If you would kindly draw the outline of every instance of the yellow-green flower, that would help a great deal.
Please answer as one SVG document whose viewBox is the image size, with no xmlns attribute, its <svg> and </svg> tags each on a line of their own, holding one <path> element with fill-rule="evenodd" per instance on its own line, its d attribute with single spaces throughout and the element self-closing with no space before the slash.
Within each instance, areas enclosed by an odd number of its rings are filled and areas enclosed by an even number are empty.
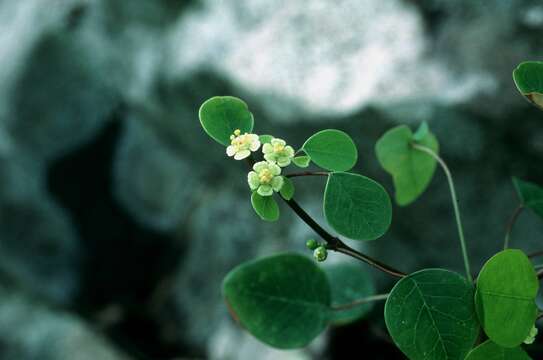
<svg viewBox="0 0 543 360">
<path fill-rule="evenodd" d="M 256 190 L 259 195 L 264 196 L 271 196 L 275 190 L 277 193 L 281 188 L 283 186 L 284 180 L 281 175 L 281 168 L 275 164 L 265 161 L 257 162 L 253 167 L 253 171 L 249 172 L 248 177 L 248 182 L 249 186 L 252 191 Z"/>
<path fill-rule="evenodd" d="M 294 149 L 290 146 L 286 145 L 286 143 L 283 139 L 273 138 L 270 143 L 263 144 L 263 151 L 265 159 L 270 162 L 275 163 L 281 167 L 284 167 L 289 165 L 295 153 Z"/>
<path fill-rule="evenodd" d="M 259 149 L 261 144 L 259 140 L 259 136 L 255 134 L 248 134 L 250 133 L 241 134 L 241 132 L 238 128 L 230 138 L 232 144 L 227 147 L 226 152 L 229 157 L 233 156 L 235 160 L 241 160 L 247 158 L 253 152 Z"/>
</svg>

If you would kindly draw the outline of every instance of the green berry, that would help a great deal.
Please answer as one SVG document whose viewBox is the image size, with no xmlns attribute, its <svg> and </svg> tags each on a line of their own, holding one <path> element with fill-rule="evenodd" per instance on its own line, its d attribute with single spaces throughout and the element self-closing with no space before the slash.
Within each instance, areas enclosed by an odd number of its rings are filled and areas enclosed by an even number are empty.
<svg viewBox="0 0 543 360">
<path fill-rule="evenodd" d="M 317 241 L 313 239 L 309 239 L 306 243 L 306 247 L 311 250 L 315 250 L 319 245 Z"/>
<path fill-rule="evenodd" d="M 314 251 L 314 257 L 317 261 L 321 262 L 327 259 L 327 251 L 325 247 L 323 246 L 318 246 Z"/>
</svg>

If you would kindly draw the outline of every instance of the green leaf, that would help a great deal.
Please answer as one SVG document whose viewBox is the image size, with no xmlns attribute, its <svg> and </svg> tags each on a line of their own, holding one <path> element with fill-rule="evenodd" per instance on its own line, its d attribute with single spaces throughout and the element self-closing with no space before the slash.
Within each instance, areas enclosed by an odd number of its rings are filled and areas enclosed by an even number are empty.
<svg viewBox="0 0 543 360">
<path fill-rule="evenodd" d="M 523 96 L 539 108 L 543 108 L 543 62 L 535 61 L 529 61 L 519 64 L 518 66 L 513 72 L 513 79 L 518 89 Z"/>
<path fill-rule="evenodd" d="M 280 191 L 280 194 L 284 199 L 289 200 L 293 198 L 295 192 L 295 188 L 293 183 L 289 178 L 285 177 L 283 177 L 284 182 L 282 187 Z"/>
<path fill-rule="evenodd" d="M 301 168 L 306 168 L 308 167 L 311 160 L 311 159 L 309 156 L 305 155 L 301 156 L 298 156 L 293 158 L 292 161 L 295 165 Z"/>
<path fill-rule="evenodd" d="M 304 347 L 323 331 L 327 325 L 329 317 L 330 295 L 330 288 L 325 274 L 314 262 L 301 255 L 287 253 L 256 260 L 240 265 L 229 273 L 223 282 L 223 294 L 234 316 L 250 333 L 263 342 L 277 348 L 288 349 Z"/>
<path fill-rule="evenodd" d="M 274 138 L 273 136 L 269 135 L 260 135 L 259 137 L 259 141 L 263 144 L 267 143 L 271 143 L 271 139 L 272 141 Z"/>
<path fill-rule="evenodd" d="M 328 177 L 324 197 L 324 214 L 328 222 L 339 234 L 355 240 L 373 240 L 382 236 L 388 229 L 391 223 L 392 211 L 390 198 L 385 189 L 378 183 L 371 179 L 361 175 L 341 172 L 333 172 Z"/>
<path fill-rule="evenodd" d="M 401 125 L 386 132 L 378 141 L 375 148 L 377 157 L 381 165 L 393 178 L 395 190 L 395 198 L 398 205 L 403 206 L 407 205 L 417 199 L 427 188 L 433 176 L 436 166 L 436 160 L 428 154 L 415 149 L 411 145 L 415 140 L 411 130 L 406 125 Z M 439 148 L 437 140 L 433 134 L 428 131 L 424 137 L 416 141 L 419 144 L 427 147 L 437 153 Z"/>
<path fill-rule="evenodd" d="M 532 210 L 541 217 L 543 217 L 543 188 L 533 183 L 521 180 L 513 176 L 513 181 L 515 188 L 517 192 L 522 205 Z"/>
<path fill-rule="evenodd" d="M 477 315 L 486 334 L 495 343 L 503 347 L 511 348 L 520 345 L 528 336 L 535 322 L 537 311 L 535 300 L 539 286 L 538 280 L 532 264 L 529 259 L 521 250 L 509 249 L 500 252 L 487 261 L 483 267 L 478 277 L 475 301 L 477 306 Z"/>
<path fill-rule="evenodd" d="M 254 122 L 252 113 L 248 109 L 247 104 L 240 99 L 229 96 L 218 96 L 209 99 L 202 104 L 199 110 L 199 118 L 203 128 L 209 136 L 222 145 L 227 146 L 231 143 L 230 137 L 235 130 L 239 129 L 242 134 L 246 132 L 249 133 L 252 131 Z"/>
<path fill-rule="evenodd" d="M 428 135 L 429 131 L 429 127 L 426 121 L 422 122 L 418 129 L 414 134 L 413 136 L 413 140 L 419 142 L 421 141 Z"/>
<path fill-rule="evenodd" d="M 371 278 L 368 274 L 359 264 L 347 263 L 338 263 L 326 266 L 325 265 L 324 270 L 328 278 L 331 290 L 332 298 L 332 307 L 340 305 L 350 304 L 355 301 L 375 294 L 375 289 Z M 361 318 L 371 310 L 374 304 L 373 302 L 368 302 L 343 310 L 333 310 L 331 314 L 331 322 L 336 325 L 342 325 L 350 323 Z"/>
<path fill-rule="evenodd" d="M 510 348 L 503 348 L 489 340 L 488 340 L 483 343 L 472 350 L 468 355 L 465 360 L 531 360 L 530 356 L 520 347 Z"/>
<path fill-rule="evenodd" d="M 302 148 L 310 157 L 313 162 L 320 167 L 332 171 L 347 171 L 353 168 L 357 161 L 358 155 L 356 146 L 351 138 L 344 132 L 333 129 L 327 129 L 319 132 L 311 136 L 304 144 Z"/>
<path fill-rule="evenodd" d="M 395 343 L 408 358 L 414 360 L 430 359 L 435 360 L 463 360 L 477 339 L 479 332 L 479 328 L 473 302 L 473 287 L 465 278 L 456 273 L 442 269 L 425 269 L 409 275 L 401 279 L 393 288 L 385 304 L 385 321 L 389 332 Z"/>
<path fill-rule="evenodd" d="M 279 216 L 279 208 L 273 196 L 261 196 L 256 191 L 252 193 L 251 200 L 252 205 L 254 210 L 260 216 L 262 220 L 273 222 L 278 220 Z"/>
</svg>

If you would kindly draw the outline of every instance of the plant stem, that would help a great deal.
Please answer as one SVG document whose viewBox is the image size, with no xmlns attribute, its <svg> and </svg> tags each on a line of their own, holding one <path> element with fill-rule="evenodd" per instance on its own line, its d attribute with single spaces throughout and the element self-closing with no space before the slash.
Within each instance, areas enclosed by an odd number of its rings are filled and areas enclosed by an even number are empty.
<svg viewBox="0 0 543 360">
<path fill-rule="evenodd" d="M 534 258 L 540 256 L 542 256 L 543 254 L 543 250 L 539 250 L 541 251 L 538 251 L 531 253 L 527 255 L 530 258 Z"/>
<path fill-rule="evenodd" d="M 468 280 L 473 283 L 473 277 L 472 279 L 466 244 L 464 236 L 460 213 L 458 203 L 456 192 L 452 176 L 449 169 L 443 159 L 431 149 L 427 147 L 418 144 L 412 143 L 413 148 L 426 153 L 433 157 L 441 166 L 447 178 L 449 186 L 454 210 L 459 237 L 462 251 L 466 274 Z"/>
<path fill-rule="evenodd" d="M 387 294 L 379 294 L 359 299 L 356 300 L 350 303 L 343 304 L 337 305 L 333 305 L 331 306 L 332 310 L 337 311 L 347 310 L 357 306 L 360 305 L 376 301 L 385 300 L 389 297 L 389 293 L 385 293 Z"/>
<path fill-rule="evenodd" d="M 507 249 L 509 246 L 511 233 L 514 225 L 518 217 L 521 213 L 524 208 L 523 205 L 519 205 L 515 210 L 508 222 L 506 228 L 506 230 L 504 242 L 504 249 Z"/>
<path fill-rule="evenodd" d="M 304 211 L 294 199 L 286 200 L 281 197 L 294 212 L 324 240 L 326 241 L 328 250 L 336 251 L 345 254 L 362 261 L 390 275 L 398 277 L 404 277 L 406 274 L 387 265 L 377 260 L 350 247 L 337 237 L 332 235 L 324 229 L 316 222 L 311 217 L 311 216 Z"/>
<path fill-rule="evenodd" d="M 287 200 L 282 197 L 280 197 L 295 213 L 327 243 L 327 248 L 330 250 L 339 252 L 345 254 L 362 261 L 390 275 L 401 278 L 407 275 L 406 274 L 371 257 L 350 247 L 337 237 L 334 236 L 323 228 L 293 199 Z M 255 162 L 251 156 L 246 160 L 251 168 Z"/>
<path fill-rule="evenodd" d="M 329 172 L 319 171 L 311 172 L 313 171 L 305 171 L 307 172 L 302 172 L 286 174 L 285 177 L 290 178 L 296 177 L 315 176 L 328 176 L 329 174 Z"/>
</svg>

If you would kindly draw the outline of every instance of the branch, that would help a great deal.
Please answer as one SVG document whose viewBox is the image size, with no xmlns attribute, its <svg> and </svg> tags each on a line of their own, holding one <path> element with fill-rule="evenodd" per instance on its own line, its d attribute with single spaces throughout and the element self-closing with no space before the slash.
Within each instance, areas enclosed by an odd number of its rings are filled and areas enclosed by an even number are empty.
<svg viewBox="0 0 543 360">
<path fill-rule="evenodd" d="M 543 250 L 539 250 L 541 251 L 538 251 L 531 253 L 527 255 L 529 258 L 533 258 L 538 257 L 543 255 Z"/>
<path fill-rule="evenodd" d="M 390 275 L 400 278 L 406 276 L 406 274 L 387 265 L 369 256 L 350 247 L 337 237 L 334 236 L 322 227 L 303 209 L 300 206 L 294 199 L 287 200 L 280 196 L 280 197 L 299 217 L 323 239 L 327 244 L 327 249 L 345 254 L 362 261 Z M 254 164 L 253 157 L 248 157 L 247 161 L 251 168 Z"/>
<path fill-rule="evenodd" d="M 285 177 L 290 178 L 297 177 L 316 176 L 328 176 L 329 174 L 329 172 L 319 171 L 311 172 L 313 171 L 304 171 L 306 172 L 302 172 L 286 174 Z"/>
<path fill-rule="evenodd" d="M 400 278 L 406 276 L 406 274 L 387 265 L 373 258 L 350 247 L 337 237 L 332 235 L 311 218 L 311 216 L 304 211 L 294 199 L 286 200 L 281 197 L 291 209 L 327 243 L 327 249 L 345 254 L 362 261 L 380 270 L 393 276 L 400 277 Z"/>
</svg>

